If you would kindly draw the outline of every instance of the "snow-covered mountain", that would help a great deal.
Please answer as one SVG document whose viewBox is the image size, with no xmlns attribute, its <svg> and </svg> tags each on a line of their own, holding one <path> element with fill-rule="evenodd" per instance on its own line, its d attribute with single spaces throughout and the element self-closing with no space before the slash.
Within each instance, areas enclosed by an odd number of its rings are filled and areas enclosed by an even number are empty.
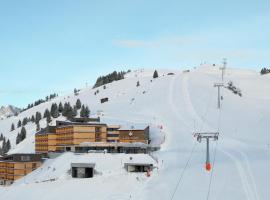
<svg viewBox="0 0 270 200">
<path fill-rule="evenodd" d="M 0 120 L 3 119 L 7 118 L 8 117 L 14 116 L 15 115 L 21 111 L 22 110 L 14 106 L 10 105 L 6 106 L 2 106 L 0 109 Z"/>
<path fill-rule="evenodd" d="M 25 117 L 29 117 L 37 111 L 42 113 L 54 103 L 67 102 L 74 104 L 79 97 L 83 104 L 89 105 L 92 114 L 101 116 L 101 121 L 109 123 L 148 123 L 150 127 L 152 140 L 161 146 L 161 150 L 153 153 L 152 158 L 157 161 L 155 169 L 149 179 L 143 174 L 129 174 L 124 171 L 121 166 L 122 161 L 126 159 L 126 155 L 108 155 L 100 154 L 78 155 L 67 153 L 55 159 L 48 159 L 42 167 L 20 180 L 10 187 L 0 187 L 0 199 L 16 200 L 20 198 L 32 200 L 36 199 L 53 200 L 93 199 L 98 200 L 125 200 L 129 199 L 146 200 L 167 200 L 175 199 L 192 200 L 196 199 L 225 200 L 268 200 L 270 196 L 269 186 L 270 174 L 270 136 L 269 132 L 270 100 L 270 75 L 262 76 L 255 71 L 239 69 L 227 69 L 224 78 L 225 85 L 231 80 L 235 86 L 241 90 L 242 98 L 226 88 L 221 88 L 221 109 L 217 109 L 217 89 L 213 84 L 221 82 L 221 73 L 219 68 L 205 65 L 189 71 L 177 70 L 158 70 L 159 76 L 156 80 L 152 77 L 154 70 L 137 70 L 127 74 L 125 79 L 108 84 L 105 89 L 102 87 L 93 89 L 89 87 L 81 90 L 77 97 L 72 94 L 56 98 L 51 101 L 32 108 L 13 117 L 0 121 L 0 131 L 11 140 L 12 146 L 10 153 L 19 152 L 34 152 L 34 143 L 35 125 L 30 123 L 26 124 L 27 138 L 18 145 L 14 145 L 19 128 L 10 133 L 10 126 Z M 79 161 L 90 159 L 95 162 L 99 173 L 92 179 L 83 180 L 71 178 L 68 172 L 72 159 Z M 210 132 L 220 132 L 219 141 L 210 141 L 210 157 L 213 169 L 210 173 L 204 169 L 206 144 L 204 140 L 199 144 L 192 134 L 195 132 Z M 109 102 L 101 104 L 100 99 L 108 96 Z M 42 119 L 40 127 L 46 127 L 46 122 Z M 96 89 L 100 92 L 95 95 Z M 136 87 L 139 80 L 140 86 Z M 56 181 L 47 181 L 51 179 Z"/>
</svg>

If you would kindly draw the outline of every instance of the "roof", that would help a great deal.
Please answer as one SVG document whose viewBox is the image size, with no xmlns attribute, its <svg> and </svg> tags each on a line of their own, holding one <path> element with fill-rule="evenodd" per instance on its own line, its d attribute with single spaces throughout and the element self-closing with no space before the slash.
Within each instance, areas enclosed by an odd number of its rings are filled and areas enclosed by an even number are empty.
<svg viewBox="0 0 270 200">
<path fill-rule="evenodd" d="M 76 125 L 87 126 L 106 126 L 108 125 L 103 123 L 97 122 L 78 122 L 62 121 L 56 121 L 56 126 L 59 127 L 64 127 Z"/>
<path fill-rule="evenodd" d="M 42 154 L 38 154 L 16 153 L 18 154 L 13 154 L 7 155 L 2 157 L 1 160 L 3 162 L 34 162 L 41 161 L 42 156 L 40 155 Z"/>
<path fill-rule="evenodd" d="M 79 118 L 74 118 L 70 121 L 73 122 L 83 122 L 81 123 L 90 122 L 100 122 L 100 117 L 94 118 L 81 117 Z"/>
<path fill-rule="evenodd" d="M 41 129 L 38 133 L 37 131 L 36 135 L 42 135 L 50 133 L 56 133 L 56 126 L 49 126 L 48 127 Z"/>
<path fill-rule="evenodd" d="M 135 147 L 142 148 L 146 148 L 150 145 L 144 144 L 146 143 L 136 142 L 132 143 L 116 142 L 112 143 L 104 142 L 84 142 L 79 144 L 80 147 L 116 147 L 114 146 L 123 147 Z"/>
<path fill-rule="evenodd" d="M 117 130 L 144 130 L 150 127 L 149 126 L 148 124 L 124 124 L 126 125 L 121 125 L 121 127 Z"/>
<path fill-rule="evenodd" d="M 137 165 L 144 166 L 153 166 L 153 164 L 151 163 L 124 163 L 124 166 L 139 166 Z"/>
<path fill-rule="evenodd" d="M 71 167 L 75 167 L 90 168 L 94 168 L 95 167 L 95 163 L 71 163 Z"/>
</svg>

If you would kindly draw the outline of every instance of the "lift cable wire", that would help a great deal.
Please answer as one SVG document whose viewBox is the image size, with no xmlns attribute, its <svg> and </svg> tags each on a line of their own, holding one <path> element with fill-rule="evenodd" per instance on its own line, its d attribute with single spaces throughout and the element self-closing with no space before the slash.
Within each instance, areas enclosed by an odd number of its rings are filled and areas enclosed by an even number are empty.
<svg viewBox="0 0 270 200">
<path fill-rule="evenodd" d="M 212 185 L 213 175 L 215 167 L 216 156 L 217 152 L 218 145 L 218 141 L 217 139 L 214 153 L 213 164 L 213 168 L 211 172 L 209 185 L 208 187 L 207 200 L 209 200 L 211 188 Z M 217 126 L 218 132 L 220 131 L 221 115 L 221 110 L 223 109 L 219 109 L 218 123 L 218 128 Z"/>
<path fill-rule="evenodd" d="M 185 172 L 189 164 L 193 154 L 196 146 L 197 146 L 197 143 L 194 143 L 193 148 L 192 146 L 192 150 L 186 163 L 184 169 L 183 169 L 178 181 L 171 197 L 171 200 L 173 200 L 178 189 L 178 187 L 179 187 L 182 180 Z"/>
<path fill-rule="evenodd" d="M 214 96 L 214 94 L 213 92 L 211 96 L 210 94 L 210 98 L 209 98 L 207 103 L 205 112 L 204 113 L 202 119 L 203 119 L 202 123 L 203 122 L 201 125 L 201 127 L 200 131 L 202 131 L 205 125 L 206 121 L 206 116 L 207 118 L 209 111 L 211 103 L 212 104 Z"/>
<path fill-rule="evenodd" d="M 217 151 L 218 141 L 216 141 L 216 144 L 214 154 L 213 163 L 213 167 L 211 172 L 209 186 L 208 187 L 207 200 L 209 200 L 211 188 L 212 185 L 213 175 L 215 167 L 216 155 Z"/>
</svg>

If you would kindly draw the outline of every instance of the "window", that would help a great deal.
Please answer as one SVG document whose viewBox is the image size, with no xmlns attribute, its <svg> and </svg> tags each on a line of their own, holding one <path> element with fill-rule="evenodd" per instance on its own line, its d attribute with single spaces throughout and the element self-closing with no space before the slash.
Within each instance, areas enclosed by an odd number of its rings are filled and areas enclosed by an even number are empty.
<svg viewBox="0 0 270 200">
<path fill-rule="evenodd" d="M 30 156 L 21 156 L 21 161 L 30 161 Z"/>
<path fill-rule="evenodd" d="M 107 137 L 119 137 L 119 134 L 107 134 Z"/>
</svg>

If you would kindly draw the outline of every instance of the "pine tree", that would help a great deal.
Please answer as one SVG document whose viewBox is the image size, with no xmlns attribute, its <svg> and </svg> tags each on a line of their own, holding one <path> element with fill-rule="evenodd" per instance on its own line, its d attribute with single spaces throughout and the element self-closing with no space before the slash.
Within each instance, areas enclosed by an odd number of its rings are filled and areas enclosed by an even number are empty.
<svg viewBox="0 0 270 200">
<path fill-rule="evenodd" d="M 22 134 L 18 133 L 16 139 L 16 144 L 19 144 L 21 141 L 21 135 Z"/>
<path fill-rule="evenodd" d="M 140 85 L 140 82 L 138 80 L 136 86 L 137 87 L 141 86 Z"/>
<path fill-rule="evenodd" d="M 6 144 L 5 151 L 6 154 L 11 148 L 10 140 L 8 140 Z"/>
<path fill-rule="evenodd" d="M 153 76 L 153 78 L 158 78 L 158 74 L 157 70 L 155 70 Z"/>
<path fill-rule="evenodd" d="M 85 107 L 86 106 L 82 105 L 80 113 L 80 117 L 85 117 Z"/>
<path fill-rule="evenodd" d="M 75 87 L 74 91 L 74 95 L 77 96 L 78 95 L 78 91 Z"/>
<path fill-rule="evenodd" d="M 28 123 L 28 119 L 26 118 L 24 118 L 22 124 L 24 126 Z"/>
<path fill-rule="evenodd" d="M 23 141 L 26 137 L 26 131 L 25 127 L 22 127 L 20 135 L 21 135 L 21 141 Z"/>
<path fill-rule="evenodd" d="M 74 106 L 72 112 L 72 118 L 75 118 L 77 115 L 77 108 L 78 107 Z"/>
<path fill-rule="evenodd" d="M 33 123 L 35 122 L 35 118 L 34 115 L 32 115 L 31 120 L 32 124 Z"/>
<path fill-rule="evenodd" d="M 87 105 L 85 108 L 85 117 L 89 118 L 90 112 L 89 108 L 88 107 Z"/>
<path fill-rule="evenodd" d="M 59 117 L 59 112 L 58 107 L 56 103 L 54 103 L 53 105 L 52 103 L 51 110 L 51 115 L 54 119 L 55 118 Z"/>
<path fill-rule="evenodd" d="M 22 124 L 21 121 L 22 120 L 19 120 L 17 126 L 17 128 L 20 128 Z"/>
<path fill-rule="evenodd" d="M 3 134 L 1 133 L 0 137 L 0 141 L 2 141 L 4 138 Z"/>
<path fill-rule="evenodd" d="M 77 109 L 81 109 L 81 103 L 80 99 L 77 99 L 76 103 L 76 107 Z"/>
<path fill-rule="evenodd" d="M 48 111 L 49 112 L 47 116 L 46 117 L 46 121 L 48 125 L 51 121 L 52 121 L 50 112 Z"/>
<path fill-rule="evenodd" d="M 41 120 L 42 116 L 40 112 L 36 112 L 35 122 L 36 124 Z"/>
<path fill-rule="evenodd" d="M 63 107 L 62 102 L 60 102 L 58 108 L 59 113 L 62 113 L 63 111 Z"/>
<path fill-rule="evenodd" d="M 47 109 L 46 109 L 44 113 L 43 118 L 48 118 L 49 115 L 51 115 L 50 111 Z"/>
<path fill-rule="evenodd" d="M 15 129 L 15 127 L 13 123 L 12 123 L 11 127 L 11 131 L 14 131 Z"/>
<path fill-rule="evenodd" d="M 40 125 L 38 121 L 36 124 L 36 131 L 40 131 Z"/>
</svg>

